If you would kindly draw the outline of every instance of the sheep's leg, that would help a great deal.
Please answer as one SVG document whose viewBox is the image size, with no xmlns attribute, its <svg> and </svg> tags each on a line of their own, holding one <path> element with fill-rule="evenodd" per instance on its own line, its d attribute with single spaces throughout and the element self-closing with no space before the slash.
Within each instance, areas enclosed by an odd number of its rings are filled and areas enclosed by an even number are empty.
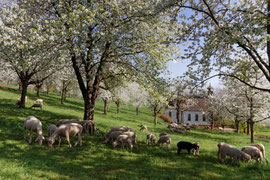
<svg viewBox="0 0 270 180">
<path fill-rule="evenodd" d="M 62 146 L 61 145 L 61 138 L 59 136 L 58 140 L 59 142 L 58 143 L 58 147 Z"/>
<path fill-rule="evenodd" d="M 70 142 L 69 135 L 70 134 L 66 133 L 66 138 L 70 148 L 71 147 L 73 146 L 70 144 Z"/>
<path fill-rule="evenodd" d="M 82 144 L 81 140 L 82 141 L 80 134 L 76 135 L 78 136 L 78 139 L 74 146 L 78 146 L 77 145 L 80 141 L 80 147 Z"/>
<path fill-rule="evenodd" d="M 26 141 L 26 128 L 24 128 L 24 138 Z"/>
<path fill-rule="evenodd" d="M 33 132 L 32 134 L 32 130 L 31 128 L 30 133 L 29 144 L 33 143 L 32 142 L 32 138 Z"/>
<path fill-rule="evenodd" d="M 181 148 L 178 148 L 177 154 L 180 154 L 181 150 Z"/>
</svg>

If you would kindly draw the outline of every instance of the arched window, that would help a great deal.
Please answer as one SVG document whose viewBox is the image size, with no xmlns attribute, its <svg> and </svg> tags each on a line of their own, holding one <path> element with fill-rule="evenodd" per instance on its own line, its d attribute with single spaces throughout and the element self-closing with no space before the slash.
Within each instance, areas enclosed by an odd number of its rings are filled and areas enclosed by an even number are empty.
<svg viewBox="0 0 270 180">
<path fill-rule="evenodd" d="M 191 121 L 191 114 L 188 114 L 188 121 Z"/>
<path fill-rule="evenodd" d="M 198 114 L 196 114 L 195 117 L 195 121 L 198 121 Z"/>
</svg>

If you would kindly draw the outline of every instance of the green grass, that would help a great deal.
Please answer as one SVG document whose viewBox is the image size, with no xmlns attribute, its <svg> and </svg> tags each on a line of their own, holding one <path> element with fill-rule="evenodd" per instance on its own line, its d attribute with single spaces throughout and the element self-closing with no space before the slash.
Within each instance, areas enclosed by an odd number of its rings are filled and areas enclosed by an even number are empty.
<svg viewBox="0 0 270 180">
<path fill-rule="evenodd" d="M 108 131 L 113 126 L 125 125 L 130 127 L 137 133 L 139 144 L 131 151 L 118 148 L 114 149 L 111 146 L 104 143 L 103 138 L 100 134 L 92 135 L 83 135 L 83 146 L 69 148 L 65 139 L 60 147 L 49 148 L 45 142 L 43 146 L 39 146 L 36 142 L 30 145 L 23 139 L 23 123 L 26 117 L 30 115 L 34 115 L 42 121 L 45 138 L 47 138 L 47 128 L 49 124 L 54 123 L 63 118 L 82 118 L 83 114 L 83 100 L 68 98 L 64 105 L 60 105 L 60 97 L 55 94 L 41 94 L 41 98 L 44 99 L 44 107 L 42 111 L 38 110 L 32 110 L 29 108 L 36 98 L 34 92 L 28 92 L 28 101 L 26 104 L 27 109 L 20 109 L 15 107 L 16 99 L 20 96 L 17 92 L 0 87 L 0 179 L 114 179 L 269 179 L 270 175 L 270 167 L 266 164 L 262 166 L 254 162 L 252 164 L 242 163 L 240 167 L 231 163 L 229 158 L 226 164 L 220 164 L 217 160 L 217 145 L 221 140 L 240 148 L 251 143 L 248 135 L 220 132 L 208 130 L 192 130 L 184 134 L 178 134 L 169 132 L 165 125 L 159 124 L 154 127 L 152 112 L 145 108 L 140 109 L 140 113 L 136 117 L 135 108 L 131 107 L 121 106 L 121 114 L 116 114 L 116 106 L 112 103 L 107 115 L 103 115 L 103 106 L 102 102 L 97 102 L 95 110 L 95 119 L 96 127 L 104 132 Z M 172 149 L 169 150 L 165 147 L 147 146 L 145 143 L 147 133 L 152 132 L 157 136 L 162 131 L 167 131 L 170 135 L 172 139 Z M 181 140 L 193 142 L 200 142 L 201 146 L 200 157 L 195 157 L 188 155 L 185 151 L 179 156 L 176 155 L 177 150 L 176 143 Z M 255 143 L 263 143 L 266 148 L 266 156 L 270 156 L 268 149 L 270 149 L 269 140 L 255 138 Z M 139 126 L 143 124 L 148 126 L 148 132 L 143 132 L 139 131 Z M 72 145 L 76 141 L 73 138 Z"/>
</svg>

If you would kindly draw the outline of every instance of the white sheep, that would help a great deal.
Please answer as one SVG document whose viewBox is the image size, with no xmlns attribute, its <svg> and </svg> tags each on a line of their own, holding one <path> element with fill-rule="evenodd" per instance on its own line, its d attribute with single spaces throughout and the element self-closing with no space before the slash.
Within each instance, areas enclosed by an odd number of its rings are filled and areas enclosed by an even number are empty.
<svg viewBox="0 0 270 180">
<path fill-rule="evenodd" d="M 79 124 L 75 123 L 71 123 L 69 124 L 64 124 L 60 125 L 56 131 L 49 137 L 48 142 L 48 146 L 51 148 L 55 141 L 55 138 L 59 136 L 62 137 L 66 137 L 67 141 L 69 145 L 70 148 L 71 146 L 69 137 L 79 136 L 78 137 L 78 139 L 74 146 L 78 146 L 77 145 L 79 142 L 81 147 L 82 143 L 82 141 L 81 134 L 83 130 L 83 127 Z M 59 147 L 61 143 L 61 139 L 59 139 L 59 143 L 58 145 Z"/>
<path fill-rule="evenodd" d="M 31 131 L 30 132 L 29 144 L 33 143 L 32 142 L 32 135 L 34 131 L 37 133 L 37 139 L 36 137 L 35 142 L 37 142 L 41 145 L 42 145 L 42 141 L 45 140 L 44 136 L 42 134 L 42 125 L 41 121 L 36 118 L 37 117 L 32 116 L 28 116 L 24 122 L 24 139 L 26 139 L 26 133 L 27 129 Z"/>
<path fill-rule="evenodd" d="M 147 130 L 147 126 L 146 125 L 142 125 L 140 129 L 140 131 L 144 131 Z"/>
<path fill-rule="evenodd" d="M 253 146 L 245 146 L 240 150 L 250 155 L 252 159 L 255 159 L 258 163 L 258 159 L 262 165 L 263 163 L 263 157 L 262 153 L 257 147 Z"/>
<path fill-rule="evenodd" d="M 227 155 L 238 161 L 238 164 L 240 164 L 240 160 L 245 161 L 251 162 L 251 156 L 238 149 L 235 147 L 225 143 L 223 143 L 218 147 L 220 147 L 219 152 L 220 155 L 219 158 L 223 164 L 224 162 L 224 161 Z"/>
<path fill-rule="evenodd" d="M 43 104 L 43 100 L 42 99 L 38 99 L 33 102 L 36 104 Z"/>
<path fill-rule="evenodd" d="M 171 138 L 168 136 L 161 136 L 158 141 L 157 143 L 158 147 L 161 143 L 162 144 L 166 143 L 168 145 L 168 149 L 172 148 L 171 147 Z"/>
<path fill-rule="evenodd" d="M 123 135 L 119 135 L 116 140 L 112 143 L 113 147 L 115 148 L 116 146 L 121 144 L 122 149 L 124 149 L 124 145 L 127 144 L 128 144 L 131 150 L 133 147 L 132 141 L 134 141 L 131 139 L 133 138 L 128 135 L 122 134 Z"/>
<path fill-rule="evenodd" d="M 163 136 L 167 136 L 168 134 L 168 133 L 164 131 L 160 133 L 159 136 L 159 137 Z"/>
<path fill-rule="evenodd" d="M 123 134 L 128 135 L 130 136 L 135 144 L 137 144 L 136 135 L 136 133 L 132 131 L 125 131 L 127 132 L 123 132 Z"/>
<path fill-rule="evenodd" d="M 104 137 L 104 142 L 106 143 L 110 141 L 112 142 L 116 140 L 118 137 L 118 136 L 123 134 L 123 132 L 121 131 L 111 131 L 107 133 L 106 133 Z"/>
<path fill-rule="evenodd" d="M 150 143 L 155 144 L 156 144 L 156 136 L 154 134 L 150 133 L 148 133 L 146 137 L 146 144 L 150 145 Z"/>
<path fill-rule="evenodd" d="M 48 137 L 49 137 L 58 129 L 56 125 L 52 124 L 48 127 Z"/>
<path fill-rule="evenodd" d="M 253 144 L 249 146 L 252 146 L 257 147 L 262 153 L 264 159 L 267 161 L 265 154 L 265 148 L 263 144 Z"/>
<path fill-rule="evenodd" d="M 115 127 L 111 128 L 111 131 L 122 131 L 123 132 L 132 131 L 132 129 L 126 126 L 118 126 L 120 127 Z"/>
<path fill-rule="evenodd" d="M 90 130 L 91 135 L 92 134 L 94 133 L 94 121 L 92 120 L 87 120 L 71 119 L 63 119 L 59 120 L 56 124 L 57 128 L 58 127 L 63 124 L 77 123 L 83 126 L 83 132 L 87 133 L 88 134 Z"/>
</svg>

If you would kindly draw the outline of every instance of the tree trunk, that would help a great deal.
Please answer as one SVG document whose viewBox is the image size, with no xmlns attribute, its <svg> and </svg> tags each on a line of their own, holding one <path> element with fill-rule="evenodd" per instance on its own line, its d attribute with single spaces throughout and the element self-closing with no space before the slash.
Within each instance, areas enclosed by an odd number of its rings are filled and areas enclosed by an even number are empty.
<svg viewBox="0 0 270 180">
<path fill-rule="evenodd" d="M 22 83 L 20 79 L 18 81 L 19 89 L 20 93 L 22 90 Z"/>
<path fill-rule="evenodd" d="M 139 113 L 139 107 L 136 107 L 136 115 L 140 114 Z"/>
<path fill-rule="evenodd" d="M 180 108 L 177 108 L 177 114 L 176 112 L 177 122 L 179 125 L 180 121 Z"/>
<path fill-rule="evenodd" d="M 182 110 L 181 113 L 181 120 L 179 120 L 183 123 L 184 123 L 183 112 Z"/>
<path fill-rule="evenodd" d="M 27 93 L 28 81 L 26 80 L 21 80 L 22 86 L 21 97 L 19 107 L 21 108 L 25 108 L 25 98 Z"/>
<path fill-rule="evenodd" d="M 254 122 L 251 121 L 250 123 L 250 127 L 251 139 L 251 143 L 254 143 Z"/>
<path fill-rule="evenodd" d="M 108 101 L 106 97 L 103 101 L 104 101 L 104 114 L 107 115 L 107 105 L 108 107 L 107 102 Z"/>
<path fill-rule="evenodd" d="M 65 104 L 64 103 L 66 99 L 66 95 L 67 91 L 64 87 L 64 89 L 62 89 L 61 94 L 61 104 Z"/>
<path fill-rule="evenodd" d="M 42 86 L 42 82 L 41 84 L 37 83 L 36 85 L 37 93 L 37 97 L 40 97 L 40 90 Z"/>
<path fill-rule="evenodd" d="M 94 112 L 95 102 L 90 101 L 92 100 L 87 100 L 83 102 L 85 103 L 84 113 L 84 120 L 93 120 L 94 118 Z"/>
<path fill-rule="evenodd" d="M 235 120 L 236 132 L 237 133 L 239 133 L 239 121 L 237 120 Z"/>
<path fill-rule="evenodd" d="M 214 128 L 214 116 L 212 111 L 211 116 L 211 121 L 212 119 L 211 126 L 211 130 L 215 129 Z"/>
<path fill-rule="evenodd" d="M 158 112 L 154 113 L 154 124 L 157 125 L 157 113 Z"/>
<path fill-rule="evenodd" d="M 246 123 L 247 123 L 247 129 L 246 134 L 249 135 L 250 133 L 250 124 L 249 120 L 250 122 L 249 118 Z"/>
<path fill-rule="evenodd" d="M 120 101 L 118 99 L 115 103 L 117 106 L 117 114 L 121 113 L 120 112 Z"/>
</svg>

